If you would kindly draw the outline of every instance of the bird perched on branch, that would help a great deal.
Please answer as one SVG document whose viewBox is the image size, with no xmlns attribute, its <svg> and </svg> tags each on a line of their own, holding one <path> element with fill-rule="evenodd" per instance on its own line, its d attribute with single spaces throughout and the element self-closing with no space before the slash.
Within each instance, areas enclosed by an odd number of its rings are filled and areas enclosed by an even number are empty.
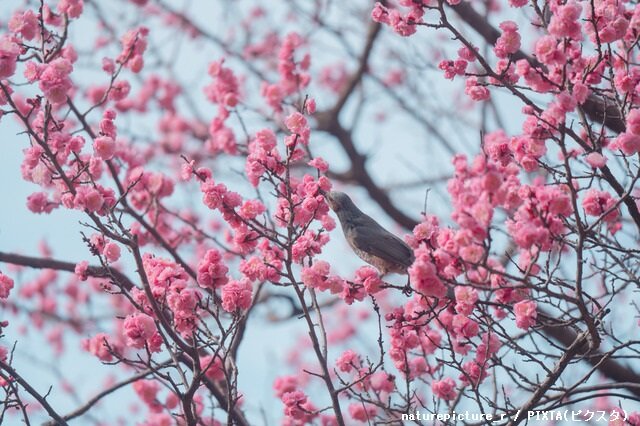
<svg viewBox="0 0 640 426">
<path fill-rule="evenodd" d="M 345 193 L 332 191 L 324 194 L 329 206 L 337 215 L 342 227 L 345 238 L 355 253 L 366 262 L 377 268 L 381 275 L 392 273 L 406 274 L 408 269 L 415 259 L 412 249 L 402 240 L 385 229 L 373 219 L 361 211 Z"/>
</svg>

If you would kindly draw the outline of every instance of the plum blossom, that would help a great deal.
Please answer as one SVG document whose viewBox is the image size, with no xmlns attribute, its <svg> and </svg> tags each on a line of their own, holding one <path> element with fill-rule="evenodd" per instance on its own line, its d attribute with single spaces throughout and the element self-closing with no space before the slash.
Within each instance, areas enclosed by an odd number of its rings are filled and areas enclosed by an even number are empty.
<svg viewBox="0 0 640 426">
<path fill-rule="evenodd" d="M 11 77 L 15 73 L 17 61 L 20 51 L 19 47 L 11 38 L 5 35 L 0 38 L 0 79 Z"/>
<path fill-rule="evenodd" d="M 509 55 L 518 51 L 520 47 L 520 42 L 521 38 L 518 32 L 518 27 L 516 23 L 512 21 L 504 21 L 499 26 L 503 31 L 503 32 L 496 42 L 494 48 L 497 58 L 505 58 Z"/>
<path fill-rule="evenodd" d="M 527 329 L 535 325 L 537 316 L 537 305 L 535 301 L 529 300 L 522 300 L 514 305 L 514 311 L 516 318 L 516 323 L 517 327 L 523 329 Z"/>
<path fill-rule="evenodd" d="M 347 373 L 351 372 L 354 368 L 358 368 L 361 364 L 360 358 L 358 354 L 352 350 L 348 350 L 343 352 L 341 356 L 336 360 L 336 365 L 340 371 Z"/>
<path fill-rule="evenodd" d="M 222 287 L 222 292 L 221 296 L 223 309 L 228 312 L 234 312 L 238 310 L 246 310 L 251 306 L 252 298 L 252 285 L 250 281 L 244 279 L 239 281 L 235 280 L 230 281 Z"/>
<path fill-rule="evenodd" d="M 434 395 L 439 398 L 445 400 L 450 401 L 455 399 L 457 395 L 455 382 L 451 377 L 446 377 L 441 380 L 435 381 L 432 382 L 431 387 Z"/>
<path fill-rule="evenodd" d="M 197 272 L 197 282 L 201 287 L 215 289 L 221 287 L 227 283 L 229 279 L 227 275 L 228 271 L 228 267 L 223 262 L 222 256 L 218 250 L 214 249 L 209 249 L 205 254 L 201 261 L 199 262 Z"/>
<path fill-rule="evenodd" d="M 73 69 L 71 62 L 64 58 L 58 58 L 43 66 L 39 79 L 39 87 L 50 102 L 54 104 L 59 104 L 67 101 L 67 95 L 73 85 L 69 76 Z"/>
<path fill-rule="evenodd" d="M 7 299 L 8 297 L 10 292 L 14 285 L 14 281 L 9 277 L 1 272 L 0 273 L 0 299 Z"/>
<path fill-rule="evenodd" d="M 127 344 L 134 348 L 139 349 L 143 348 L 147 340 L 149 340 L 156 332 L 156 327 L 153 319 L 148 315 L 141 313 L 133 314 L 126 317 L 123 325 L 124 333 L 127 339 Z"/>
</svg>

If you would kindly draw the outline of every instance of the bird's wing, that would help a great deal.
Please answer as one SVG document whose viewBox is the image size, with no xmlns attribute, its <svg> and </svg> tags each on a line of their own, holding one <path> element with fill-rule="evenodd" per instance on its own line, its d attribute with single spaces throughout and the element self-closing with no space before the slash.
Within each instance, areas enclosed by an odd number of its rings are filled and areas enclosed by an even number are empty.
<svg viewBox="0 0 640 426">
<path fill-rule="evenodd" d="M 355 226 L 353 233 L 353 242 L 356 247 L 370 254 L 388 261 L 393 262 L 408 267 L 413 263 L 414 257 L 413 252 L 410 247 L 399 238 L 387 231 L 378 224 L 374 222 L 376 226 Z"/>
</svg>

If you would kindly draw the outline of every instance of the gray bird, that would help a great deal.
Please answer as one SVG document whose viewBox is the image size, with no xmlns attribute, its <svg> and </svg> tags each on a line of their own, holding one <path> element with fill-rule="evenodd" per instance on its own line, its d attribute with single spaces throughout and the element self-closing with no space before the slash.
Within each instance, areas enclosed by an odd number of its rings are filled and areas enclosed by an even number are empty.
<svg viewBox="0 0 640 426">
<path fill-rule="evenodd" d="M 366 262 L 377 268 L 381 275 L 392 273 L 406 274 L 408 267 L 412 265 L 415 258 L 412 249 L 402 240 L 385 229 L 377 222 L 357 208 L 351 199 L 345 193 L 334 191 L 325 193 L 325 197 L 330 207 L 337 215 L 342 227 L 345 238 L 355 253 Z"/>
</svg>

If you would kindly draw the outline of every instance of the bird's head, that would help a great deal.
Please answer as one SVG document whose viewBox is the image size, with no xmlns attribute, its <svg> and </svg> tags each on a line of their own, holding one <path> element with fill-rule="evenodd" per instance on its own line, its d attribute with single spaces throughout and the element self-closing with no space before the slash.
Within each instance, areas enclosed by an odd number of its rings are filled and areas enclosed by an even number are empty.
<svg viewBox="0 0 640 426">
<path fill-rule="evenodd" d="M 332 191 L 324 193 L 326 199 L 329 206 L 333 211 L 337 213 L 345 209 L 349 209 L 353 204 L 352 200 L 345 193 L 337 191 Z"/>
</svg>

